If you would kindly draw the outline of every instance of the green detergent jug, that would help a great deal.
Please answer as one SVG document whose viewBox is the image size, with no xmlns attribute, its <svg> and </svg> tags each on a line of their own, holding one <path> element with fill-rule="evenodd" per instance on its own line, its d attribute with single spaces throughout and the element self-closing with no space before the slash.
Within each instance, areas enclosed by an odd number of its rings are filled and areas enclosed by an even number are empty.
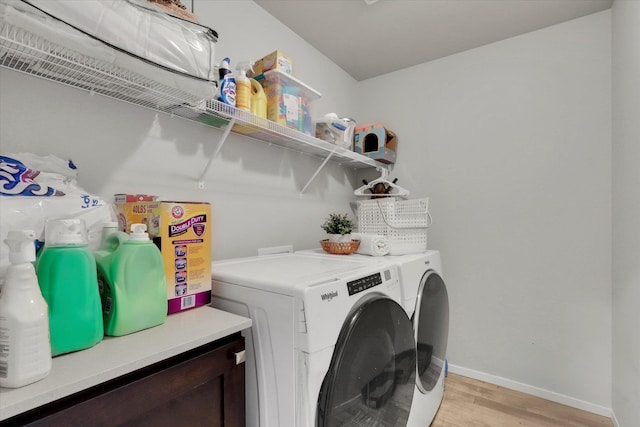
<svg viewBox="0 0 640 427">
<path fill-rule="evenodd" d="M 98 277 L 103 313 L 104 333 L 112 336 L 121 336 L 162 324 L 166 320 L 168 303 L 163 260 L 159 248 L 149 239 L 145 224 L 131 224 L 131 235 L 120 231 L 110 232 L 105 224 L 104 240 L 95 255 L 97 263 Z"/>
<path fill-rule="evenodd" d="M 45 228 L 45 245 L 36 261 L 36 271 L 41 291 L 48 305 L 51 348 L 53 356 L 88 348 L 100 342 L 103 337 L 103 327 L 100 298 L 97 279 L 95 258 L 88 246 L 86 227 L 83 219 L 58 219 L 47 221 Z"/>
</svg>

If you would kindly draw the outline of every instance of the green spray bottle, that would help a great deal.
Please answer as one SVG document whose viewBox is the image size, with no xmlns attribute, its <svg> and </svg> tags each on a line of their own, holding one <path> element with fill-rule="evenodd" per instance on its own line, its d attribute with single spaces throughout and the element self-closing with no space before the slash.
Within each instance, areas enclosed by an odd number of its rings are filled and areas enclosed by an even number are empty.
<svg viewBox="0 0 640 427">
<path fill-rule="evenodd" d="M 97 279 L 95 258 L 88 246 L 86 227 L 83 220 L 75 218 L 50 220 L 45 225 L 45 245 L 36 261 L 36 271 L 42 294 L 48 305 L 51 348 L 53 356 L 88 348 L 103 340 L 103 327 L 100 298 Z"/>
</svg>

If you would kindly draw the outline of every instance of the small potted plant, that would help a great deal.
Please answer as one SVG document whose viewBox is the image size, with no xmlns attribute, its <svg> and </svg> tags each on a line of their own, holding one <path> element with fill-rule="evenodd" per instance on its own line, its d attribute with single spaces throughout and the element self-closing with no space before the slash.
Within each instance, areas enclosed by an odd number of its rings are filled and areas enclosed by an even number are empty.
<svg viewBox="0 0 640 427">
<path fill-rule="evenodd" d="M 353 222 L 348 218 L 347 214 L 331 213 L 320 227 L 328 234 L 328 239 L 332 242 L 338 243 L 351 242 L 351 233 L 353 229 Z"/>
</svg>

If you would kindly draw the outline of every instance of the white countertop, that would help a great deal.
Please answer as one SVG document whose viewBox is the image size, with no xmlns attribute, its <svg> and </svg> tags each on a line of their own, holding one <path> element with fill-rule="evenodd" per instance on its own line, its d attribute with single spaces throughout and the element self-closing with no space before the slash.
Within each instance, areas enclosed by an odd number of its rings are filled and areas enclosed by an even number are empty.
<svg viewBox="0 0 640 427">
<path fill-rule="evenodd" d="M 32 384 L 16 389 L 0 388 L 0 420 L 6 419 L 69 395 L 187 351 L 248 328 L 252 325 L 250 319 L 213 308 L 209 306 L 203 306 L 180 313 L 169 315 L 165 323 L 159 326 L 121 337 L 107 337 L 92 348 L 55 357 L 51 373 L 44 379 Z"/>
</svg>

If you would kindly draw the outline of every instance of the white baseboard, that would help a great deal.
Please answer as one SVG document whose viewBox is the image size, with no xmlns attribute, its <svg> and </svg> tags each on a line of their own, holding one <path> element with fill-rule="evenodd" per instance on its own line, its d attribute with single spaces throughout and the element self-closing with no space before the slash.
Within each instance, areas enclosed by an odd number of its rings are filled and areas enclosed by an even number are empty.
<svg viewBox="0 0 640 427">
<path fill-rule="evenodd" d="M 615 414 L 612 409 L 611 414 L 611 418 L 614 427 L 621 427 L 616 417 L 615 418 Z"/>
<path fill-rule="evenodd" d="M 616 421 L 612 409 L 578 399 L 526 384 L 478 371 L 462 367 L 455 365 L 449 364 L 449 371 L 457 374 L 475 379 L 525 393 L 542 398 L 558 403 L 600 415 L 612 418 L 615 427 L 620 427 Z"/>
</svg>

